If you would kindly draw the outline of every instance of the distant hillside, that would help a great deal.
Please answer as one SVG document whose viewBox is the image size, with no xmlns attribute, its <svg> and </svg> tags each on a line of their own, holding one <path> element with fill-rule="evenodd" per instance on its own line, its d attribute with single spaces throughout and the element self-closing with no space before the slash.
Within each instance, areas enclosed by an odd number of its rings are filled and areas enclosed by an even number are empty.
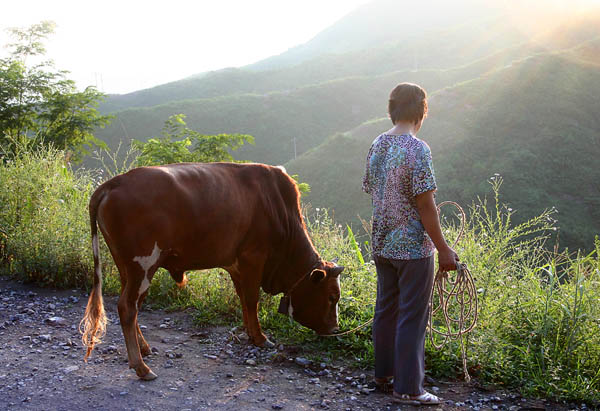
<svg viewBox="0 0 600 411">
<path fill-rule="evenodd" d="M 148 108 L 126 110 L 118 113 L 118 118 L 107 128 L 99 131 L 96 135 L 114 148 L 121 140 L 146 139 L 158 133 L 165 119 L 175 113 L 186 113 L 188 125 L 207 134 L 236 132 L 252 134 L 256 140 L 256 146 L 247 146 L 235 153 L 236 158 L 281 165 L 294 157 L 294 138 L 298 155 L 319 144 L 328 136 L 337 131 L 350 129 L 373 117 L 385 115 L 387 109 L 386 102 L 388 93 L 400 79 L 418 83 L 432 91 L 480 76 L 490 70 L 510 64 L 513 60 L 544 51 L 543 47 L 528 44 L 523 46 L 513 47 L 455 69 L 441 70 L 400 71 L 371 76 L 355 76 L 297 88 L 293 90 L 258 94 L 233 95 L 206 99 L 179 101 Z"/>
<path fill-rule="evenodd" d="M 521 218 L 531 217 L 546 208 L 557 206 L 561 246 L 589 248 L 595 235 L 600 234 L 600 118 L 600 71 L 598 65 L 583 61 L 599 45 L 596 41 L 568 52 L 560 55 L 540 55 L 528 58 L 470 81 L 438 91 L 430 99 L 430 115 L 419 135 L 429 143 L 432 149 L 439 187 L 438 200 L 452 199 L 467 206 L 478 195 L 489 193 L 488 179 L 497 172 L 504 177 L 503 200 L 511 204 Z M 332 208 L 338 221 L 357 221 L 356 216 L 370 217 L 370 198 L 361 192 L 361 179 L 364 172 L 364 159 L 374 137 L 392 126 L 388 119 L 369 121 L 349 133 L 335 135 L 286 166 L 290 173 L 297 173 L 313 187 L 308 199 L 313 205 Z"/>
<path fill-rule="evenodd" d="M 315 50 L 310 59 L 285 58 L 295 63 L 284 67 L 273 66 L 267 69 L 268 64 L 261 70 L 254 69 L 250 66 L 242 68 L 229 68 L 191 77 L 151 88 L 122 95 L 110 95 L 100 107 L 101 111 L 106 113 L 137 107 L 149 107 L 173 101 L 252 93 L 293 90 L 299 87 L 351 76 L 375 75 L 400 70 L 445 69 L 465 64 L 526 40 L 527 36 L 502 18 L 489 16 L 475 21 L 458 24 L 445 16 L 446 23 L 436 26 L 425 25 L 412 29 L 405 25 L 377 25 L 376 27 L 389 27 L 381 32 L 362 36 L 363 40 L 353 43 L 355 47 L 329 48 L 331 33 L 350 31 L 352 21 L 359 16 L 348 16 L 304 46 Z M 389 1 L 374 2 L 373 8 L 380 3 L 389 3 Z M 367 18 L 363 25 L 374 22 Z M 366 41 L 368 46 L 362 47 Z"/>
<path fill-rule="evenodd" d="M 170 114 L 183 113 L 187 115 L 186 122 L 192 128 L 206 134 L 227 133 L 246 133 L 255 136 L 256 146 L 245 146 L 234 154 L 236 158 L 281 165 L 294 157 L 294 138 L 298 155 L 322 142 L 325 137 L 337 130 L 355 127 L 365 120 L 384 113 L 386 108 L 381 103 L 386 91 L 395 83 L 395 78 L 385 76 L 380 78 L 349 78 L 301 88 L 288 92 L 275 92 L 262 95 L 248 94 L 175 102 L 150 108 L 127 110 L 119 113 L 118 119 L 105 129 L 96 134 L 114 148 L 119 141 L 132 139 L 146 139 L 156 134 Z M 411 75 L 416 80 L 425 81 L 433 87 L 438 88 L 452 83 L 440 79 L 443 74 L 425 77 L 421 74 Z"/>
<path fill-rule="evenodd" d="M 447 0 L 426 0 L 412 4 L 408 12 L 394 0 L 376 0 L 359 8 L 317 35 L 312 40 L 285 53 L 242 68 L 230 68 L 201 74 L 155 87 L 122 95 L 110 95 L 99 109 L 105 113 L 136 107 L 149 107 L 174 101 L 217 97 L 229 95 L 291 90 L 295 88 L 350 76 L 376 75 L 399 70 L 445 69 L 465 64 L 511 46 L 537 39 L 546 31 L 554 34 L 548 39 L 543 39 L 539 44 L 550 49 L 566 48 L 568 44 L 575 44 L 597 34 L 599 21 L 593 13 L 566 15 L 559 14 L 549 6 L 537 7 L 544 0 L 532 0 L 515 7 L 492 0 L 464 0 L 449 7 Z"/>
<path fill-rule="evenodd" d="M 270 70 L 291 67 L 324 54 L 341 54 L 378 47 L 382 44 L 395 43 L 399 39 L 404 40 L 419 37 L 428 32 L 447 31 L 455 26 L 457 21 L 470 25 L 480 21 L 498 17 L 504 13 L 501 7 L 493 4 L 493 2 L 478 0 L 466 0 L 455 2 L 451 8 L 447 7 L 447 0 L 425 0 L 411 3 L 409 7 L 405 7 L 396 0 L 375 0 L 361 6 L 328 28 L 324 30 L 308 42 L 293 48 L 279 55 L 262 60 L 246 67 L 255 70 Z M 445 11 L 444 12 L 432 13 L 436 9 Z"/>
<path fill-rule="evenodd" d="M 130 109 L 117 113 L 117 119 L 108 127 L 97 132 L 96 136 L 107 142 L 110 147 L 116 147 L 120 141 L 128 141 L 133 138 L 143 140 L 158 134 L 164 121 L 172 114 L 186 113 L 189 126 L 206 134 L 224 133 L 251 133 L 256 139 L 256 146 L 247 146 L 235 153 L 236 158 L 275 164 L 285 163 L 294 157 L 294 139 L 297 156 L 321 143 L 327 137 L 336 132 L 351 129 L 374 117 L 385 115 L 387 96 L 392 87 L 400 81 L 409 81 L 421 84 L 430 92 L 478 77 L 491 70 L 511 64 L 515 60 L 548 51 L 544 42 L 531 42 L 516 46 L 510 47 L 465 65 L 450 69 L 405 70 L 388 72 L 394 65 L 401 66 L 402 60 L 387 59 L 388 65 L 375 65 L 382 74 L 347 77 L 292 89 L 261 94 L 240 94 L 193 100 L 176 101 L 154 107 Z M 305 73 L 306 79 L 319 77 L 315 74 Z M 370 61 L 369 57 L 361 60 Z M 360 62 L 358 54 L 355 59 Z"/>
</svg>

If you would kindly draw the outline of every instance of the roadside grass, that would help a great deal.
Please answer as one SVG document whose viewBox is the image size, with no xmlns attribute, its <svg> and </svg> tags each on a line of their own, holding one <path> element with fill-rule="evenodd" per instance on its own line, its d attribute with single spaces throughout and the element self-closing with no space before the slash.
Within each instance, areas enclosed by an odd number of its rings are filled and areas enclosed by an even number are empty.
<svg viewBox="0 0 600 411">
<path fill-rule="evenodd" d="M 87 204 L 94 182 L 94 177 L 91 173 L 74 174 L 65 164 L 63 151 L 54 149 L 31 149 L 10 158 L 0 159 L 0 231 L 4 233 L 0 240 L 1 262 L 0 269 L 2 273 L 15 274 L 25 281 L 60 287 L 70 287 L 84 284 L 88 274 L 93 268 L 89 255 L 89 220 L 87 216 Z"/>
<path fill-rule="evenodd" d="M 510 221 L 515 211 L 500 201 L 501 177 L 491 179 L 491 199 L 476 199 L 469 209 L 465 234 L 455 249 L 474 275 L 480 306 L 478 325 L 466 340 L 469 372 L 482 383 L 519 390 L 524 394 L 600 405 L 600 240 L 596 240 L 593 251 L 588 254 L 549 251 L 546 243 L 556 228 L 553 209 L 519 225 Z M 89 197 L 100 182 L 99 173 L 82 170 L 75 172 L 65 163 L 63 151 L 50 149 L 45 151 L 25 150 L 15 157 L 0 159 L 0 273 L 25 281 L 55 287 L 90 287 L 93 269 L 87 208 Z M 376 293 L 375 269 L 368 254 L 366 239 L 335 223 L 329 210 L 308 207 L 304 209 L 308 230 L 317 249 L 326 260 L 337 259 L 346 268 L 341 277 L 340 330 L 352 329 L 372 318 Z M 241 325 L 241 308 L 229 275 L 221 269 L 187 273 L 190 280 L 186 289 L 179 290 L 167 272 L 160 270 L 151 283 L 147 304 L 171 310 L 192 309 L 198 325 Z M 344 361 L 368 369 L 372 367 L 373 357 L 370 325 L 344 337 L 320 337 L 277 312 L 279 297 L 262 293 L 260 304 L 260 321 L 266 334 L 277 342 L 296 345 L 303 355 L 318 361 L 326 358 Z M 433 377 L 462 378 L 462 366 L 459 342 L 453 341 L 438 351 L 427 342 L 427 370 Z M 101 246 L 105 294 L 117 294 L 120 287 L 118 275 L 104 241 Z M 446 213 L 443 223 L 446 238 L 454 239 L 459 231 L 453 213 Z"/>
</svg>

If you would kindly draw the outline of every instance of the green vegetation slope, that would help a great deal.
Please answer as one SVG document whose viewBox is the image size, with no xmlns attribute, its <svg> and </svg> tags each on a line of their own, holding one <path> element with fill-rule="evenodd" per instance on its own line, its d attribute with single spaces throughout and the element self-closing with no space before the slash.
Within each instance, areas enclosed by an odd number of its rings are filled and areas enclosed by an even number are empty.
<svg viewBox="0 0 600 411">
<path fill-rule="evenodd" d="M 593 62 L 597 55 L 591 52 L 599 46 L 596 40 L 562 54 L 545 54 L 529 57 L 470 81 L 441 90 L 430 97 L 430 115 L 419 134 L 432 148 L 439 188 L 438 201 L 451 199 L 468 206 L 475 197 L 491 192 L 487 181 L 496 173 L 503 176 L 505 183 L 503 190 L 504 199 L 514 207 L 519 218 L 527 218 L 556 206 L 560 230 L 560 245 L 585 248 L 593 244 L 594 235 L 600 234 L 600 167 L 600 118 L 597 114 L 600 107 L 600 66 Z M 392 126 L 388 119 L 380 119 L 365 123 L 348 133 L 337 134 L 299 158 L 286 164 L 289 172 L 298 174 L 313 187 L 309 199 L 314 205 L 333 208 L 339 221 L 356 221 L 357 213 L 367 219 L 370 215 L 370 198 L 361 192 L 361 181 L 366 153 L 374 137 Z"/>
<path fill-rule="evenodd" d="M 326 137 L 338 131 L 351 129 L 372 118 L 385 115 L 387 109 L 386 102 L 389 91 L 400 79 L 421 84 L 430 92 L 477 77 L 493 69 L 510 64 L 513 60 L 545 51 L 544 45 L 536 43 L 527 43 L 508 48 L 465 65 L 449 69 L 402 70 L 373 75 L 352 76 L 288 90 L 257 94 L 240 94 L 192 100 L 176 101 L 152 107 L 128 109 L 117 113 L 117 119 L 110 125 L 96 134 L 114 149 L 120 141 L 132 139 L 144 140 L 156 133 L 167 118 L 174 113 L 185 113 L 190 126 L 207 134 L 228 133 L 248 133 L 255 137 L 257 145 L 244 147 L 236 153 L 236 158 L 275 164 L 281 164 L 294 158 L 294 138 L 297 156 L 324 141 Z"/>
</svg>

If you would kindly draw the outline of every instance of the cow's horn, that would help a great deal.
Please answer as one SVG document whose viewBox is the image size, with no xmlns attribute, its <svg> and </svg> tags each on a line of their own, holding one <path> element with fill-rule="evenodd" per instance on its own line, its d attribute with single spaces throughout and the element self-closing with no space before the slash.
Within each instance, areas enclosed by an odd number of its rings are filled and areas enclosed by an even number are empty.
<svg viewBox="0 0 600 411">
<path fill-rule="evenodd" d="M 334 278 L 335 277 L 339 276 L 344 269 L 346 267 L 342 266 L 336 266 L 331 269 L 331 274 Z"/>
</svg>

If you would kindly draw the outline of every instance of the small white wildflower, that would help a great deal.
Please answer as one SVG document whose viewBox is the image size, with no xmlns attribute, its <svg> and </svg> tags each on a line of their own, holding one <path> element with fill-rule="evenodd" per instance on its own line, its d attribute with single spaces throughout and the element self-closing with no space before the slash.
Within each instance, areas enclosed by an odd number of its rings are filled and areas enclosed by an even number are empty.
<svg viewBox="0 0 600 411">
<path fill-rule="evenodd" d="M 320 210 L 320 208 L 316 208 L 316 209 L 317 214 Z"/>
</svg>

